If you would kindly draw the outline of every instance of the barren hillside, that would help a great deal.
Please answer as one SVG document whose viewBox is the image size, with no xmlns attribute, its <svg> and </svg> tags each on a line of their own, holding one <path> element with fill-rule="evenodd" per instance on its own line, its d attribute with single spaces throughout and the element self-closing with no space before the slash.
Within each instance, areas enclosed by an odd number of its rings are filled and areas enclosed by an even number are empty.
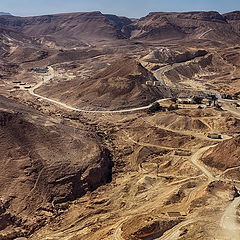
<svg viewBox="0 0 240 240">
<path fill-rule="evenodd" d="M 46 96 L 56 98 L 69 104 L 81 107 L 97 108 L 102 109 L 122 109 L 147 105 L 158 99 L 171 96 L 171 93 L 163 86 L 158 88 L 149 86 L 146 85 L 146 81 L 157 81 L 151 73 L 135 60 L 131 59 L 119 59 L 105 69 L 88 79 L 76 79 L 69 82 L 51 83 L 43 86 L 37 92 Z"/>
<path fill-rule="evenodd" d="M 13 27 L 17 30 L 30 36 L 39 37 L 45 37 L 50 36 L 54 39 L 69 39 L 94 41 L 114 39 L 124 39 L 159 40 L 191 40 L 195 39 L 200 40 L 207 40 L 233 43 L 239 40 L 239 21 L 238 12 L 229 13 L 222 15 L 217 12 L 196 12 L 174 13 L 154 12 L 134 22 L 130 19 L 108 14 L 103 14 L 100 12 L 89 12 L 71 13 L 22 18 L 11 16 L 0 16 L 0 23 L 4 25 Z"/>
<path fill-rule="evenodd" d="M 239 147 L 240 109 L 240 58 L 239 11 L 222 15 L 217 12 L 152 13 L 140 19 L 129 19 L 99 12 L 81 12 L 28 17 L 0 16 L 0 163 L 0 240 L 186 240 L 239 239 L 240 234 L 238 209 L 240 202 Z"/>
<path fill-rule="evenodd" d="M 206 153 L 204 158 L 203 159 L 204 163 L 210 166 L 224 171 L 225 170 L 239 166 L 240 158 L 240 136 L 238 136 L 234 138 L 226 141 L 218 145 L 218 146 Z"/>
<path fill-rule="evenodd" d="M 105 15 L 100 12 L 88 12 L 84 13 L 74 13 L 66 14 L 50 15 L 35 17 L 28 17 L 24 18 L 14 17 L 8 17 L 4 16 L 0 17 L 0 23 L 16 28 L 16 30 L 20 31 L 28 35 L 38 37 L 45 36 L 53 36 L 57 38 L 70 39 L 74 39 L 80 40 L 82 39 L 89 40 L 114 39 L 118 39 L 127 38 L 129 34 L 127 30 L 124 27 L 130 24 L 131 20 L 123 17 L 119 17 L 112 15 Z"/>
</svg>

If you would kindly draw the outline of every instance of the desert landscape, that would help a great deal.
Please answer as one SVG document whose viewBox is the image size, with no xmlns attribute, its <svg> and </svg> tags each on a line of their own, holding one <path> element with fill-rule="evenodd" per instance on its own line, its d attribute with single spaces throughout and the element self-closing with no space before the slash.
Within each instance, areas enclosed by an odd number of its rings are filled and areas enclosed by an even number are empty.
<svg viewBox="0 0 240 240">
<path fill-rule="evenodd" d="M 0 154 L 1 158 L 0 181 L 0 240 L 6 240 L 198 240 L 240 240 L 240 234 L 240 11 L 221 14 L 215 11 L 175 12 L 153 12 L 139 19 L 121 17 L 96 11 L 58 14 L 28 17 L 19 17 L 6 13 L 0 13 L 0 133 L 1 137 Z"/>
</svg>

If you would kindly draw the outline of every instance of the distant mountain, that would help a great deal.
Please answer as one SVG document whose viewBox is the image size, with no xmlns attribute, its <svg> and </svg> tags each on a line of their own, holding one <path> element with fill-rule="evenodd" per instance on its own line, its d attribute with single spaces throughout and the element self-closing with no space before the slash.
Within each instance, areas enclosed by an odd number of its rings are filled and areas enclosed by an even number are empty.
<svg viewBox="0 0 240 240">
<path fill-rule="evenodd" d="M 220 13 L 212 11 L 208 12 L 191 12 L 175 13 L 155 12 L 151 13 L 145 17 L 137 21 L 133 25 L 132 38 L 142 40 L 191 40 L 196 39 L 200 40 L 203 39 L 215 41 L 231 42 L 235 42 L 240 40 L 238 33 L 232 26 L 232 24 L 227 20 L 230 19 L 235 23 L 233 24 L 240 23 L 239 15 L 237 13 L 233 13 L 224 15 L 219 14 Z"/>
<path fill-rule="evenodd" d="M 213 11 L 206 12 L 202 11 L 194 12 L 184 12 L 180 13 L 174 12 L 154 12 L 138 20 L 134 20 L 124 17 L 106 14 L 105 15 L 98 11 L 94 12 L 86 12 L 70 13 L 29 17 L 0 16 L 0 24 L 13 28 L 17 31 L 32 37 L 51 37 L 58 40 L 91 41 L 126 39 L 131 39 L 145 41 L 188 40 L 208 40 L 216 42 L 222 42 L 235 43 L 240 41 L 240 16 L 239 12 L 234 12 L 221 15 L 220 13 Z"/>
<path fill-rule="evenodd" d="M 1 15 L 11 16 L 13 14 L 5 12 L 0 12 L 0 16 Z"/>
<path fill-rule="evenodd" d="M 113 15 L 101 14 L 103 13 L 96 11 L 98 12 L 89 12 L 71 13 L 63 14 L 49 15 L 34 17 L 15 17 L 1 16 L 0 20 L 0 24 L 7 25 L 30 36 L 38 37 L 43 36 L 53 36 L 59 38 L 82 40 L 92 39 L 96 40 L 107 39 L 125 39 L 130 37 L 129 35 L 130 33 L 126 27 L 128 25 L 132 23 L 132 21 L 125 17 L 120 17 Z"/>
<path fill-rule="evenodd" d="M 240 11 L 235 11 L 233 12 L 227 13 L 223 15 L 227 21 L 231 24 L 234 30 L 239 34 L 240 34 Z"/>
</svg>

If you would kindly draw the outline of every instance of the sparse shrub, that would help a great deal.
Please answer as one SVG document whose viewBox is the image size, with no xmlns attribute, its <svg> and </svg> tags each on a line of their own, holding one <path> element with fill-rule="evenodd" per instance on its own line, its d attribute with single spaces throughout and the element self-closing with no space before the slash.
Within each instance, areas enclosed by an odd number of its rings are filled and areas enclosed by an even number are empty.
<svg viewBox="0 0 240 240">
<path fill-rule="evenodd" d="M 154 71 L 158 70 L 160 67 L 159 65 L 154 65 L 156 66 L 153 66 L 151 70 Z"/>
<path fill-rule="evenodd" d="M 240 97 L 240 92 L 238 92 L 233 95 L 235 96 L 233 96 L 235 100 L 239 99 Z"/>
<path fill-rule="evenodd" d="M 223 94 L 222 97 L 224 99 L 234 99 L 234 97 L 232 95 L 228 94 Z"/>
<path fill-rule="evenodd" d="M 235 105 L 238 109 L 240 106 L 240 104 L 236 103 L 235 104 Z"/>
<path fill-rule="evenodd" d="M 211 101 L 213 101 L 214 106 L 216 106 L 216 102 L 218 99 L 216 95 L 211 95 L 209 96 Z"/>
<path fill-rule="evenodd" d="M 153 113 L 158 112 L 163 110 L 163 107 L 157 102 L 156 102 L 152 104 L 149 108 L 147 112 L 150 114 L 151 113 Z"/>
<path fill-rule="evenodd" d="M 217 104 L 216 103 L 215 108 L 218 110 L 223 110 L 221 105 Z"/>
<path fill-rule="evenodd" d="M 171 98 L 171 101 L 175 103 L 177 102 L 177 98 Z"/>
<path fill-rule="evenodd" d="M 169 110 L 167 111 L 171 111 L 179 109 L 178 105 L 170 105 L 167 109 Z"/>
<path fill-rule="evenodd" d="M 196 104 L 202 104 L 203 98 L 204 97 L 194 96 L 193 98 L 193 102 Z"/>
</svg>

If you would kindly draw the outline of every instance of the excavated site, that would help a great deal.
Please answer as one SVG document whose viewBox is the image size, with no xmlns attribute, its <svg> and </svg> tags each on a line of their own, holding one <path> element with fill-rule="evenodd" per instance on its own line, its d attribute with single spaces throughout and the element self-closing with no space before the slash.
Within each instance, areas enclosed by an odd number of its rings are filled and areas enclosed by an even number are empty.
<svg viewBox="0 0 240 240">
<path fill-rule="evenodd" d="M 0 16 L 0 157 L 0 240 L 193 240 L 240 240 L 240 45 L 240 11 L 222 15 L 217 12 L 153 13 L 140 19 L 133 19 L 95 12 L 62 14 L 31 17 Z"/>
</svg>

